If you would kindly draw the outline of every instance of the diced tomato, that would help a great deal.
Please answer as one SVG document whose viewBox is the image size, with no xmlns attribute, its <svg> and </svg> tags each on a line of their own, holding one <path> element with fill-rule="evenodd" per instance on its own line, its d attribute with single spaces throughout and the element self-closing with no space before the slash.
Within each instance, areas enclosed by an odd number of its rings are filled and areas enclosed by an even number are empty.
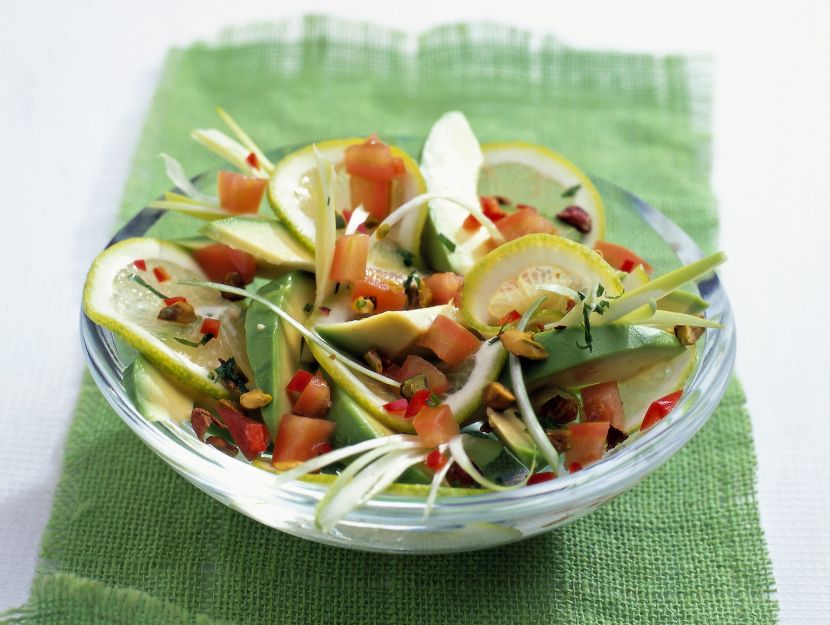
<svg viewBox="0 0 830 625">
<path fill-rule="evenodd" d="M 210 334 L 214 336 L 214 337 L 218 337 L 220 332 L 221 322 L 219 319 L 205 318 L 202 323 L 199 331 L 203 334 Z"/>
<path fill-rule="evenodd" d="M 474 334 L 445 315 L 438 315 L 430 326 L 428 332 L 417 341 L 418 345 L 432 350 L 441 360 L 454 367 L 459 365 L 479 349 L 481 342 Z"/>
<path fill-rule="evenodd" d="M 430 452 L 425 459 L 425 463 L 427 467 L 437 472 L 447 464 L 448 460 L 445 455 L 436 449 Z"/>
<path fill-rule="evenodd" d="M 552 480 L 557 476 L 552 472 L 541 472 L 533 475 L 528 479 L 527 484 L 528 486 Z"/>
<path fill-rule="evenodd" d="M 446 304 L 452 302 L 455 298 L 460 290 L 463 283 L 463 277 L 451 272 L 442 272 L 433 274 L 424 278 L 424 282 L 431 292 L 433 305 Z"/>
<path fill-rule="evenodd" d="M 165 305 L 166 306 L 170 306 L 178 302 L 187 302 L 187 298 L 180 296 L 175 296 L 173 297 L 164 299 L 163 301 Z"/>
<path fill-rule="evenodd" d="M 451 408 L 444 403 L 436 407 L 425 406 L 413 419 L 412 424 L 422 443 L 430 447 L 435 447 L 450 440 L 454 436 L 460 433 L 460 429 L 453 416 Z"/>
<path fill-rule="evenodd" d="M 311 378 L 295 402 L 293 407 L 293 411 L 300 415 L 311 417 L 321 418 L 325 416 L 331 404 L 330 397 L 330 390 L 327 383 L 324 379 L 315 376 Z"/>
<path fill-rule="evenodd" d="M 161 283 L 165 282 L 171 278 L 170 274 L 162 267 L 154 267 L 152 271 L 157 281 Z"/>
<path fill-rule="evenodd" d="M 541 233 L 556 234 L 558 231 L 555 225 L 533 208 L 529 207 L 524 207 L 498 221 L 495 225 L 503 235 L 507 241 L 513 240 L 528 234 Z"/>
<path fill-rule="evenodd" d="M 359 176 L 350 176 L 350 188 L 351 204 L 354 209 L 361 204 L 365 210 L 376 219 L 380 221 L 389 215 L 391 208 L 391 181 L 373 180 Z"/>
<path fill-rule="evenodd" d="M 363 279 L 352 283 L 352 299 L 360 297 L 367 298 L 373 298 L 375 303 L 375 313 L 393 310 L 403 310 L 407 303 L 407 298 L 403 288 L 403 282 L 398 274 L 372 268 L 368 268 Z"/>
<path fill-rule="evenodd" d="M 321 442 L 316 444 L 312 448 L 312 452 L 316 455 L 322 455 L 329 452 L 333 450 L 333 446 L 328 442 Z"/>
<path fill-rule="evenodd" d="M 404 416 L 406 418 L 411 418 L 418 414 L 427 404 L 427 402 L 433 392 L 428 389 L 422 389 L 415 392 L 409 401 Z"/>
<path fill-rule="evenodd" d="M 358 176 L 366 179 L 378 181 L 390 181 L 405 171 L 402 160 L 393 156 L 390 146 L 379 140 L 376 134 L 372 134 L 364 143 L 351 146 L 345 150 L 344 158 L 347 172 L 352 176 Z"/>
<path fill-rule="evenodd" d="M 402 398 L 397 400 L 387 403 L 383 405 L 383 409 L 387 412 L 394 414 L 399 414 L 403 415 L 407 412 L 409 404 L 408 399 Z"/>
<path fill-rule="evenodd" d="M 296 401 L 302 392 L 308 385 L 314 376 L 310 372 L 303 370 L 298 370 L 293 376 L 286 387 L 286 391 L 292 401 L 292 402 Z"/>
<path fill-rule="evenodd" d="M 253 168 L 259 168 L 260 164 L 259 165 L 259 160 L 257 156 L 254 152 L 250 152 L 246 158 L 246 162 Z"/>
<path fill-rule="evenodd" d="M 594 245 L 594 249 L 601 253 L 606 262 L 616 269 L 627 272 L 631 272 L 636 266 L 641 264 L 647 273 L 651 273 L 653 269 L 649 263 L 631 250 L 621 245 L 605 241 L 597 241 Z"/>
<path fill-rule="evenodd" d="M 223 170 L 218 173 L 218 191 L 220 206 L 227 211 L 237 214 L 253 214 L 257 213 L 268 182 L 266 179 L 247 176 L 237 173 Z"/>
<path fill-rule="evenodd" d="M 334 253 L 331 266 L 330 275 L 331 280 L 337 282 L 354 282 L 365 278 L 369 246 L 369 236 L 365 234 L 353 234 L 351 235 L 343 235 L 336 240 Z"/>
<path fill-rule="evenodd" d="M 644 431 L 655 424 L 670 413 L 677 404 L 681 397 L 683 391 L 681 389 L 663 397 L 653 402 L 648 409 L 639 430 Z"/>
<path fill-rule="evenodd" d="M 248 460 L 255 458 L 265 451 L 269 443 L 269 436 L 266 427 L 261 423 L 244 415 L 236 409 L 234 405 L 224 400 L 217 403 L 217 410 L 222 420 L 227 427 L 231 436 L 236 444 Z"/>
<path fill-rule="evenodd" d="M 603 421 L 620 430 L 624 430 L 624 414 L 622 401 L 617 381 L 609 381 L 582 388 L 581 393 L 585 422 Z"/>
<path fill-rule="evenodd" d="M 402 382 L 407 379 L 420 374 L 424 375 L 426 379 L 427 387 L 430 391 L 439 395 L 449 390 L 450 386 L 445 374 L 432 364 L 420 356 L 414 355 L 409 355 L 397 372 L 391 371 L 399 376 L 392 378 Z"/>
<path fill-rule="evenodd" d="M 224 283 L 230 274 L 239 274 L 244 284 L 248 284 L 253 280 L 256 269 L 256 262 L 253 256 L 243 251 L 235 249 L 223 244 L 215 243 L 204 247 L 193 252 L 193 257 L 211 281 Z"/>
<path fill-rule="evenodd" d="M 501 318 L 498 320 L 497 325 L 502 326 L 518 321 L 521 317 L 521 313 L 514 309 L 507 313 Z"/>
<path fill-rule="evenodd" d="M 565 453 L 565 465 L 570 467 L 573 463 L 577 463 L 583 467 L 602 458 L 606 445 L 606 441 L 610 423 L 606 421 L 598 421 L 587 423 L 570 424 L 566 426 L 571 432 L 571 446 Z"/>
<path fill-rule="evenodd" d="M 569 465 L 568 469 L 569 473 L 574 473 L 579 471 L 583 469 L 582 465 L 576 462 L 574 462 Z"/>
<path fill-rule="evenodd" d="M 146 271 L 147 267 L 146 265 L 146 261 L 142 259 L 138 259 L 133 262 L 133 263 L 135 267 L 142 271 Z"/>
<path fill-rule="evenodd" d="M 490 196 L 480 196 L 480 204 L 482 211 L 486 217 L 488 217 L 491 221 L 496 222 L 507 216 L 507 214 L 501 207 L 501 205 L 496 197 Z"/>
<path fill-rule="evenodd" d="M 292 414 L 284 414 L 281 419 L 274 446 L 273 464 L 284 462 L 303 462 L 324 453 L 327 448 L 321 443 L 329 443 L 336 424 L 328 420 L 308 417 Z"/>
</svg>

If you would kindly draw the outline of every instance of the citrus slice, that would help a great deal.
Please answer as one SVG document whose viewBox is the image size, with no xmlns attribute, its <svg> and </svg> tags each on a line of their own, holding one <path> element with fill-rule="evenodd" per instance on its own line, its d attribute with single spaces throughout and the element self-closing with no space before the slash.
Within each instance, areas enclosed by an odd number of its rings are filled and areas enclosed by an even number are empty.
<svg viewBox="0 0 830 625">
<path fill-rule="evenodd" d="M 623 286 L 616 271 L 597 254 L 585 246 L 560 236 L 547 234 L 532 234 L 511 241 L 494 250 L 475 264 L 463 282 L 461 316 L 467 324 L 485 336 L 494 336 L 498 331 L 501 317 L 513 311 L 523 314 L 530 303 L 541 296 L 536 287 L 546 284 L 560 285 L 576 291 L 594 289 L 599 283 L 610 298 L 622 294 Z M 562 295 L 550 294 L 547 302 L 540 307 L 543 316 L 561 316 L 567 308 L 567 299 Z"/>
<path fill-rule="evenodd" d="M 598 191 L 588 176 L 563 156 L 544 147 L 524 142 L 500 142 L 481 145 L 484 161 L 478 177 L 478 193 L 482 196 L 499 196 L 506 199 L 514 206 L 521 204 L 533 206 L 557 225 L 562 235 L 581 242 L 590 247 L 605 236 L 606 223 L 603 203 Z M 591 217 L 591 229 L 586 234 L 555 216 L 569 206 L 576 206 L 582 209 Z"/>
<path fill-rule="evenodd" d="M 315 209 L 320 200 L 320 183 L 317 161 L 312 144 L 290 154 L 277 163 L 269 182 L 268 197 L 274 212 L 309 251 L 314 251 L 316 231 L 314 217 Z M 343 205 L 335 206 L 336 211 L 342 214 L 344 210 L 352 210 L 348 178 L 344 164 L 344 153 L 347 147 L 365 142 L 365 138 L 347 138 L 325 141 L 315 144 L 320 156 L 334 164 L 338 174 L 339 191 L 335 194 Z M 426 191 L 426 187 L 418 167 L 414 160 L 399 148 L 390 145 L 393 156 L 402 159 L 406 173 L 394 181 L 392 191 L 392 205 L 397 206 Z M 425 210 L 414 212 L 394 226 L 387 239 L 412 252 L 417 257 L 426 214 Z"/>
<path fill-rule="evenodd" d="M 246 356 L 241 308 L 210 289 L 177 284 L 180 279 L 207 279 L 201 269 L 187 253 L 174 244 L 154 238 L 133 238 L 119 242 L 103 251 L 94 261 L 87 277 L 83 293 L 83 307 L 90 319 L 117 334 L 154 364 L 187 385 L 216 397 L 227 396 L 227 390 L 209 377 L 221 359 L 226 360 L 233 357 L 248 377 L 252 377 Z M 166 306 L 163 299 L 184 297 L 194 310 L 197 320 L 187 323 L 179 323 L 157 319 L 160 310 Z M 203 343 L 202 325 L 207 318 L 220 321 L 218 336 Z"/>
</svg>

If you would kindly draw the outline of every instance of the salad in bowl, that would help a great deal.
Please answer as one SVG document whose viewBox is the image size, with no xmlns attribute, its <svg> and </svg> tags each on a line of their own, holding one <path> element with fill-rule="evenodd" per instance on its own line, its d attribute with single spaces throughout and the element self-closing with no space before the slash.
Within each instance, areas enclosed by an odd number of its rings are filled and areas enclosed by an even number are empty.
<svg viewBox="0 0 830 625">
<path fill-rule="evenodd" d="M 696 286 L 726 259 L 721 252 L 658 273 L 645 252 L 611 239 L 604 191 L 574 164 L 546 147 L 520 142 L 480 144 L 463 113 L 449 112 L 436 122 L 422 146 L 419 163 L 402 148 L 372 136 L 329 140 L 267 155 L 227 113 L 218 110 L 231 135 L 215 129 L 194 129 L 192 138 L 227 161 L 231 168 L 191 180 L 175 157 L 160 155 L 175 189 L 148 205 L 154 214 L 179 220 L 159 235 L 122 238 L 101 253 L 90 268 L 82 300 L 87 319 L 115 335 L 133 356 L 121 380 L 131 408 L 147 422 L 165 427 L 224 466 L 245 466 L 267 481 L 269 492 L 290 491 L 298 482 L 314 486 L 310 514 L 294 532 L 341 544 L 355 513 L 400 495 L 424 523 L 448 501 L 515 502 L 522 492 L 567 482 L 629 452 L 688 397 L 687 386 L 700 369 L 702 346 L 723 328 Z M 491 545 L 533 533 L 520 534 L 484 542 Z"/>
</svg>

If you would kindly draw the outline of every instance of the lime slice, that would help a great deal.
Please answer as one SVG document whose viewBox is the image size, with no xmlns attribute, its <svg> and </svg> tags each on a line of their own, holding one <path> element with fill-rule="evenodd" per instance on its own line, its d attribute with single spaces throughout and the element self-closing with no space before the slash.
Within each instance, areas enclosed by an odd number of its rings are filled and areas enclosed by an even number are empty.
<svg viewBox="0 0 830 625">
<path fill-rule="evenodd" d="M 294 269 L 314 271 L 314 260 L 308 250 L 300 244 L 287 228 L 281 222 L 249 217 L 231 217 L 231 218 L 214 221 L 202 228 L 201 233 L 213 240 L 249 253 L 260 263 L 287 270 Z"/>
<path fill-rule="evenodd" d="M 482 145 L 484 161 L 478 180 L 478 194 L 484 196 L 501 196 L 507 198 L 513 205 L 526 204 L 534 207 L 557 224 L 562 235 L 581 242 L 591 248 L 596 241 L 605 238 L 606 223 L 604 207 L 599 193 L 589 177 L 571 162 L 559 154 L 541 146 L 522 142 L 499 142 Z M 591 216 L 591 230 L 583 234 L 575 228 L 555 218 L 556 214 L 571 205 L 579 206 Z"/>
<path fill-rule="evenodd" d="M 290 154 L 277 163 L 269 183 L 268 196 L 274 212 L 308 250 L 314 252 L 316 231 L 314 218 L 315 208 L 321 200 L 320 182 L 317 161 L 311 145 Z M 347 175 L 343 164 L 345 148 L 365 142 L 365 138 L 348 138 L 320 142 L 315 144 L 321 156 L 334 164 L 337 171 L 343 175 L 337 177 L 340 187 L 335 195 L 342 204 L 334 207 L 338 213 L 352 209 Z M 403 160 L 406 174 L 393 182 L 393 206 L 399 206 L 408 200 L 424 192 L 426 188 L 417 164 L 404 151 L 391 145 L 392 155 Z M 417 258 L 421 235 L 426 215 L 425 211 L 416 211 L 394 226 L 387 239 L 414 253 Z"/>
<path fill-rule="evenodd" d="M 697 351 L 696 346 L 690 346 L 685 349 L 683 353 L 667 361 L 662 362 L 619 384 L 620 393 L 623 403 L 625 417 L 624 426 L 625 431 L 629 434 L 638 430 L 647 411 L 652 402 L 682 388 L 687 380 L 694 370 L 697 362 Z"/>
<path fill-rule="evenodd" d="M 126 392 L 140 413 L 149 421 L 161 421 L 177 423 L 182 423 L 189 420 L 197 394 L 190 389 L 183 388 L 166 377 L 147 360 L 139 356 L 125 369 L 123 379 Z"/>
<path fill-rule="evenodd" d="M 122 241 L 103 251 L 95 260 L 87 276 L 83 294 L 83 304 L 86 314 L 96 323 L 116 333 L 154 364 L 185 384 L 216 397 L 228 396 L 224 387 L 209 378 L 211 371 L 219 365 L 219 360 L 234 357 L 242 369 L 251 377 L 246 355 L 241 308 L 213 290 L 177 284 L 180 279 L 205 279 L 203 272 L 191 257 L 176 245 L 155 238 L 134 238 Z M 196 313 L 196 321 L 184 324 L 157 319 L 158 313 L 165 306 L 162 297 L 185 297 Z M 203 345 L 192 347 L 179 341 L 198 343 L 204 338 L 199 329 L 206 318 L 218 319 L 221 323 L 219 335 Z M 154 271 L 167 272 L 169 279 L 159 281 Z M 144 261 L 145 271 L 136 266 L 136 260 Z"/>
<path fill-rule="evenodd" d="M 560 236 L 545 234 L 531 234 L 509 242 L 492 251 L 475 265 L 465 278 L 463 289 L 461 314 L 464 321 L 485 336 L 494 336 L 499 330 L 498 322 L 506 314 L 512 311 L 524 313 L 530 303 L 541 296 L 537 287 L 543 284 L 556 284 L 575 290 L 593 289 L 598 283 L 603 286 L 608 296 L 613 297 L 623 292 L 623 286 L 616 271 L 597 254 L 585 246 Z M 567 298 L 552 293 L 541 307 L 542 315 L 561 316 L 567 308 Z"/>
</svg>

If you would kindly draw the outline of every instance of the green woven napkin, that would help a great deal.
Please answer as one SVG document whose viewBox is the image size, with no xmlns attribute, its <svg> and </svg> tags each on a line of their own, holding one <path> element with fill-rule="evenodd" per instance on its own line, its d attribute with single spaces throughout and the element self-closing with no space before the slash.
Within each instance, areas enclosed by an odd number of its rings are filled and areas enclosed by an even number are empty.
<svg viewBox="0 0 830 625">
<path fill-rule="evenodd" d="M 759 523 L 754 488 L 755 460 L 743 394 L 735 382 L 711 421 L 673 460 L 627 495 L 567 527 L 506 548 L 451 556 L 409 557 L 357 553 L 309 543 L 264 527 L 209 498 L 180 478 L 129 432 L 86 378 L 66 447 L 65 464 L 29 605 L 6 615 L 8 622 L 75 625 L 87 623 L 345 623 L 367 625 L 446 623 L 480 625 L 528 624 L 773 623 L 776 615 L 771 569 Z M 221 103 L 266 147 L 351 134 L 424 135 L 433 121 L 447 109 L 463 110 L 482 139 L 524 139 L 554 146 L 591 171 L 630 189 L 671 215 L 709 251 L 716 237 L 716 214 L 709 186 L 708 85 L 704 64 L 684 58 L 579 51 L 564 47 L 551 38 L 533 42 L 527 33 L 502 27 L 459 25 L 436 28 L 414 41 L 401 33 L 314 17 L 294 22 L 229 31 L 218 45 L 196 45 L 170 54 L 153 102 L 126 190 L 120 218 L 125 219 L 168 186 L 155 155 L 162 151 L 177 155 L 193 173 L 217 161 L 189 141 L 189 128 L 216 124 L 212 107 Z"/>
</svg>

